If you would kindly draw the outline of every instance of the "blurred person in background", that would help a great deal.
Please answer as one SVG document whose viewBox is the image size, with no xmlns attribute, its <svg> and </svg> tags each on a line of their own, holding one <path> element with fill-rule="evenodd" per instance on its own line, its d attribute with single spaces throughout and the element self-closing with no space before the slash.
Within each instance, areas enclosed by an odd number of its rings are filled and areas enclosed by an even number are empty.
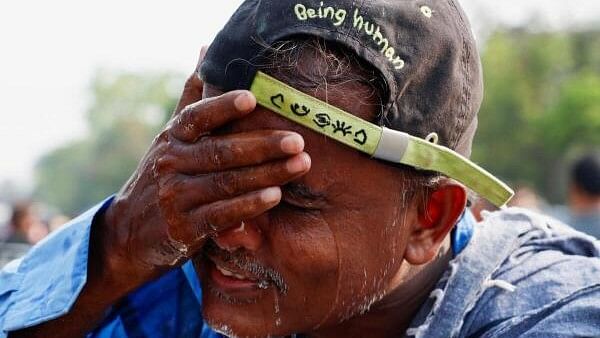
<svg viewBox="0 0 600 338">
<path fill-rule="evenodd" d="M 48 221 L 48 229 L 50 233 L 55 231 L 59 229 L 64 225 L 70 221 L 69 217 L 62 214 L 56 214 L 51 217 Z"/>
<path fill-rule="evenodd" d="M 8 236 L 10 236 L 10 232 L 9 227 L 10 223 L 11 209 L 10 205 L 5 203 L 0 202 L 0 242 L 1 242 L 5 241 Z"/>
<path fill-rule="evenodd" d="M 522 185 L 516 189 L 515 194 L 511 201 L 507 204 L 511 207 L 519 207 L 527 209 L 534 211 L 540 211 L 544 209 L 543 207 L 545 203 L 543 200 L 535 190 L 535 189 L 531 187 L 526 185 Z"/>
<path fill-rule="evenodd" d="M 10 234 L 5 242 L 31 244 L 35 244 L 48 235 L 48 229 L 41 219 L 34 204 L 28 201 L 24 202 L 19 202 L 14 205 L 9 228 Z"/>
<path fill-rule="evenodd" d="M 0 240 L 0 268 L 9 262 L 22 256 L 27 252 L 32 245 L 38 242 L 48 234 L 48 229 L 41 219 L 34 204 L 28 201 L 14 203 L 12 210 L 12 214 L 4 235 Z"/>
<path fill-rule="evenodd" d="M 556 217 L 580 231 L 588 234 L 600 239 L 600 152 L 596 151 L 583 156 L 576 161 L 573 165 L 570 172 L 570 178 L 568 190 L 568 207 L 557 207 L 553 212 Z"/>
<path fill-rule="evenodd" d="M 494 205 L 490 202 L 483 198 L 476 197 L 470 206 L 470 210 L 474 217 L 477 222 L 482 222 L 487 212 L 497 211 L 500 209 Z"/>
<path fill-rule="evenodd" d="M 515 191 L 515 194 L 507 205 L 510 207 L 518 207 L 540 212 L 545 209 L 544 207 L 546 203 L 542 197 L 535 191 L 535 189 L 527 185 L 519 185 Z M 484 198 L 475 197 L 470 209 L 476 221 L 480 222 L 485 218 L 486 212 L 498 211 L 500 209 L 495 206 Z"/>
</svg>

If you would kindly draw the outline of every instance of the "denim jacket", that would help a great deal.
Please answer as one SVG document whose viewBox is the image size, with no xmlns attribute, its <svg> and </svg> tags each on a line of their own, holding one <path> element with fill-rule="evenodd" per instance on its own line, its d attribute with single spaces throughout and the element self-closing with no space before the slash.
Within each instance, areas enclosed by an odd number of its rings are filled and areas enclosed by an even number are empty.
<svg viewBox="0 0 600 338">
<path fill-rule="evenodd" d="M 600 337 L 600 241 L 576 231 L 553 219 L 524 210 L 512 208 L 505 211 L 488 214 L 484 221 L 476 226 L 474 234 L 465 250 L 452 260 L 449 267 L 428 299 L 414 319 L 411 327 L 407 332 L 408 336 L 435 338 L 440 337 Z"/>
<path fill-rule="evenodd" d="M 414 319 L 406 336 L 425 337 L 545 337 L 600 336 L 600 244 L 590 237 L 577 232 L 551 219 L 521 210 L 516 209 L 491 214 L 472 230 L 469 213 L 459 224 L 453 235 L 453 250 L 457 254 L 437 286 Z M 68 312 L 86 282 L 89 234 L 94 215 L 110 204 L 108 199 L 79 217 L 34 247 L 23 259 L 10 263 L 0 273 L 0 338 L 5 338 L 8 332 L 35 325 L 61 316 Z M 201 291 L 193 266 L 187 263 L 155 281 L 146 284 L 123 299 L 108 312 L 104 320 L 88 337 L 193 337 L 209 338 L 221 336 L 205 324 L 201 316 Z"/>
</svg>

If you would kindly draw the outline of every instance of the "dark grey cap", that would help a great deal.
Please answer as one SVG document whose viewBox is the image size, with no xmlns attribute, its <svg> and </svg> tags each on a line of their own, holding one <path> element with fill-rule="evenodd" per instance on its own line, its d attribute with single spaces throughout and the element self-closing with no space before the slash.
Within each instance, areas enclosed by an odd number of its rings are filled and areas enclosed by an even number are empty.
<svg viewBox="0 0 600 338">
<path fill-rule="evenodd" d="M 388 90 L 385 109 L 381 124 L 423 138 L 433 132 L 439 134 L 439 143 L 468 156 L 477 124 L 477 113 L 481 103 L 483 91 L 480 60 L 467 18 L 456 0 L 433 0 L 423 1 L 401 0 L 294 0 L 246 0 L 234 14 L 209 48 L 200 72 L 205 81 L 224 90 L 249 89 L 267 46 L 295 35 L 311 35 L 340 44 L 354 52 L 378 70 L 386 82 Z"/>
</svg>

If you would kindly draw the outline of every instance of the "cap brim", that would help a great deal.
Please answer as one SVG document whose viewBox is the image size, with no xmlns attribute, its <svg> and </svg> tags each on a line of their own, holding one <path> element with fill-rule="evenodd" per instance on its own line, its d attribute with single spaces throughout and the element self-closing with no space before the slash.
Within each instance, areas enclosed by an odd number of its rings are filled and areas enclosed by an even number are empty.
<svg viewBox="0 0 600 338">
<path fill-rule="evenodd" d="M 353 148 L 381 160 L 408 165 L 420 169 L 438 172 L 461 183 L 498 207 L 504 206 L 515 194 L 507 185 L 479 166 L 451 149 L 413 136 L 406 133 L 378 126 L 304 93 L 262 72 L 257 72 L 250 89 L 256 97 L 258 104 L 275 112 L 286 118 Z"/>
</svg>

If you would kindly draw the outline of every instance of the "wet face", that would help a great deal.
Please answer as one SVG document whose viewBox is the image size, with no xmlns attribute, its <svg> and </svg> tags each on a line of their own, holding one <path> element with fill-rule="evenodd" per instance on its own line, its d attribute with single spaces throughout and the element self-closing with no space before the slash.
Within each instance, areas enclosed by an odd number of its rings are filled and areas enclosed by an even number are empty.
<svg viewBox="0 0 600 338">
<path fill-rule="evenodd" d="M 396 275 L 402 263 L 407 240 L 405 225 L 413 222 L 416 216 L 411 207 L 412 200 L 404 200 L 404 173 L 399 169 L 382 163 L 278 116 L 260 105 L 251 115 L 227 127 L 223 132 L 230 133 L 267 129 L 296 131 L 305 139 L 305 151 L 311 156 L 312 168 L 307 175 L 283 187 L 282 202 L 270 211 L 223 233 L 209 242 L 202 256 L 194 260 L 202 282 L 203 292 L 203 317 L 215 328 L 237 336 L 262 336 L 314 331 L 319 328 L 327 328 L 368 309 L 372 303 L 387 293 L 393 286 L 392 278 Z M 307 93 L 367 120 L 373 120 L 377 111 L 371 89 L 354 81 L 324 89 L 318 88 Z M 204 97 L 219 95 L 219 91 L 207 84 Z"/>
</svg>

